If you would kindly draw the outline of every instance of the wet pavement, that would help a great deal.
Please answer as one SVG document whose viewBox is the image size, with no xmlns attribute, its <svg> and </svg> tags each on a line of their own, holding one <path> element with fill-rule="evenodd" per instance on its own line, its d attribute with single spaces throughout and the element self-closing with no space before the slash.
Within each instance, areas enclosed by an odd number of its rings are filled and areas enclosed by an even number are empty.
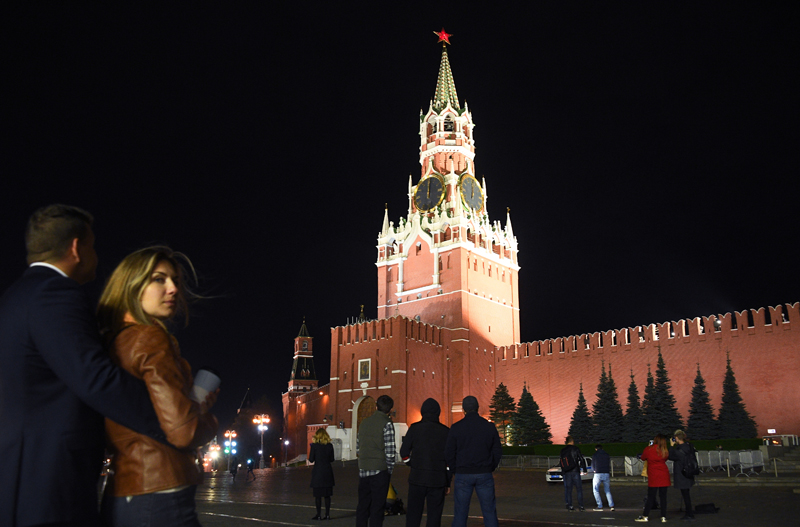
<svg viewBox="0 0 800 527">
<path fill-rule="evenodd" d="M 354 525 L 357 500 L 358 471 L 355 463 L 337 464 L 334 469 L 336 484 L 332 501 L 331 522 L 311 521 L 316 512 L 310 484 L 311 467 L 279 468 L 256 470 L 256 481 L 245 481 L 246 471 L 240 471 L 234 482 L 228 473 L 211 474 L 198 489 L 197 505 L 200 521 L 205 527 L 239 527 L 269 524 L 294 526 L 309 525 Z M 647 487 L 641 478 L 615 478 L 611 485 L 616 507 L 615 511 L 592 512 L 595 504 L 590 484 L 583 483 L 585 512 L 569 512 L 565 510 L 563 485 L 545 483 L 544 471 L 502 469 L 495 472 L 498 515 L 502 527 L 556 526 L 561 525 L 604 526 L 634 525 L 634 519 L 640 514 Z M 800 478 L 776 478 L 767 474 L 751 478 L 727 478 L 721 473 L 698 475 L 698 485 L 692 489 L 693 504 L 713 503 L 721 510 L 716 514 L 696 515 L 695 525 L 711 526 L 792 526 L 800 524 L 800 494 L 794 492 L 800 485 Z M 682 524 L 680 492 L 672 487 L 668 493 L 667 520 Z M 398 465 L 391 480 L 402 500 L 407 496 L 408 467 Z M 470 510 L 469 527 L 483 525 L 477 498 L 473 497 Z M 452 522 L 453 499 L 447 496 L 442 524 L 448 526 Z M 405 515 L 386 517 L 384 524 L 388 527 L 405 527 Z M 660 522 L 659 513 L 654 510 L 650 520 Z"/>
</svg>

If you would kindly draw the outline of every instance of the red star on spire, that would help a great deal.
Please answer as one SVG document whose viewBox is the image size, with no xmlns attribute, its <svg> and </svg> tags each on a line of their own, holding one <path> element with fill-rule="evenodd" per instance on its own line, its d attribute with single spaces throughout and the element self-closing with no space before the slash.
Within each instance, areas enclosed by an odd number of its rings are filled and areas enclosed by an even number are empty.
<svg viewBox="0 0 800 527">
<path fill-rule="evenodd" d="M 439 37 L 439 38 L 438 42 L 444 42 L 447 44 L 451 44 L 449 38 L 450 37 L 454 35 L 450 34 L 449 34 L 445 32 L 444 28 L 441 28 L 443 29 L 439 32 L 434 31 L 433 33 Z"/>
</svg>

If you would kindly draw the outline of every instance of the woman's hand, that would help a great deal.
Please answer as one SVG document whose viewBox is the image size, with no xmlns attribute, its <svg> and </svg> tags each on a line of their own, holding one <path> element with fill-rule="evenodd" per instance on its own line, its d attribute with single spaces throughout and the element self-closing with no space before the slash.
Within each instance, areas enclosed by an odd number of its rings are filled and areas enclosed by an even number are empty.
<svg viewBox="0 0 800 527">
<path fill-rule="evenodd" d="M 209 393 L 203 402 L 200 403 L 200 410 L 201 414 L 206 413 L 211 409 L 216 402 L 220 390 L 219 388 L 213 392 L 209 392 Z"/>
</svg>

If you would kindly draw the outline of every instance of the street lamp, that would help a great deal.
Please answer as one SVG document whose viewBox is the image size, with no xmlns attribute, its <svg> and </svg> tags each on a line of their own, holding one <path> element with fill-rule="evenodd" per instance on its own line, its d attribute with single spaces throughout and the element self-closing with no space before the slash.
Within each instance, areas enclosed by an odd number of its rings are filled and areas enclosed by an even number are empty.
<svg viewBox="0 0 800 527">
<path fill-rule="evenodd" d="M 208 448 L 208 452 L 211 459 L 212 466 L 212 470 L 217 470 L 219 452 L 221 449 L 217 442 L 216 436 L 211 443 Z"/>
<path fill-rule="evenodd" d="M 261 441 L 260 460 L 259 468 L 262 469 L 264 468 L 263 441 L 264 432 L 268 430 L 267 423 L 271 422 L 268 414 L 259 414 L 253 417 L 253 423 L 256 424 L 260 434 Z"/>
<path fill-rule="evenodd" d="M 284 442 L 284 452 L 285 450 L 284 465 L 287 466 L 288 464 L 288 449 L 289 441 L 287 438 Z"/>
<path fill-rule="evenodd" d="M 224 444 L 225 448 L 224 452 L 227 457 L 227 468 L 229 472 L 230 466 L 231 454 L 236 454 L 236 448 L 237 443 L 234 439 L 237 435 L 236 430 L 226 430 L 223 436 L 227 438 Z"/>
</svg>

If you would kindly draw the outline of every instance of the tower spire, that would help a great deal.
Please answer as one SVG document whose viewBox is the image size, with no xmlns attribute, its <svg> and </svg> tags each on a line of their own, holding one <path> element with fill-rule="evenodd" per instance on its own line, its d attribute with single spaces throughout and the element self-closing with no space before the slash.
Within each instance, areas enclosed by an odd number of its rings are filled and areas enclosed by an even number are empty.
<svg viewBox="0 0 800 527">
<path fill-rule="evenodd" d="M 443 46 L 439 72 L 435 94 L 433 100 L 433 108 L 436 112 L 440 112 L 449 105 L 456 110 L 461 110 L 448 57 L 446 46 L 449 42 L 450 34 L 445 33 L 443 28 L 441 32 L 433 32 L 440 37 L 438 41 L 443 42 Z"/>
</svg>

